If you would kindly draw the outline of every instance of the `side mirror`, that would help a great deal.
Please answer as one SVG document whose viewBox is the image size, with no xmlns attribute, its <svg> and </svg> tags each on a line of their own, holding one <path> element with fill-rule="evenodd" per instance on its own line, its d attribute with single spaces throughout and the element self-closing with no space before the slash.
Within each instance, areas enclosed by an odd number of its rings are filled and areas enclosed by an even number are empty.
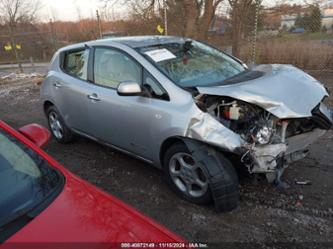
<svg viewBox="0 0 333 249">
<path fill-rule="evenodd" d="M 19 132 L 35 144 L 39 147 L 41 147 L 45 145 L 50 139 L 51 135 L 48 129 L 38 124 L 28 124 L 18 129 Z"/>
<path fill-rule="evenodd" d="M 140 85 L 138 83 L 134 82 L 123 82 L 121 83 L 120 83 L 117 89 L 117 93 L 121 96 L 138 96 L 142 94 L 142 90 Z"/>
</svg>

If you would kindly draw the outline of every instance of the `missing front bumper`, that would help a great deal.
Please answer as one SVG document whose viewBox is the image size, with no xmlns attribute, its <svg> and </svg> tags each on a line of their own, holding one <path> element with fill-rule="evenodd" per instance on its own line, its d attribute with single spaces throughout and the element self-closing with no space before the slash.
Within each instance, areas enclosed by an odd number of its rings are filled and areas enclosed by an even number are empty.
<svg viewBox="0 0 333 249">
<path fill-rule="evenodd" d="M 287 167 L 291 163 L 299 160 L 307 156 L 308 149 L 307 151 L 308 146 L 314 142 L 319 138 L 325 134 L 326 130 L 314 129 L 313 131 L 294 136 L 286 139 L 286 143 L 272 144 L 261 146 L 257 146 L 252 149 L 250 153 L 248 153 L 246 161 L 251 163 L 249 169 L 250 173 L 271 173 L 275 172 L 280 169 Z"/>
</svg>

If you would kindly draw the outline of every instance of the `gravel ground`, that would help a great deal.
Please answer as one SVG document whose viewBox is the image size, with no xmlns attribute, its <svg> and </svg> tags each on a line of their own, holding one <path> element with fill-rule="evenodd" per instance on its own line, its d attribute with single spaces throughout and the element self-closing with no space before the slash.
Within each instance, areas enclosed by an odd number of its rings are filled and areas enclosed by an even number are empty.
<svg viewBox="0 0 333 249">
<path fill-rule="evenodd" d="M 294 246 L 297 241 L 297 248 L 333 248 L 333 132 L 331 131 L 310 148 L 310 155 L 305 159 L 291 165 L 283 177 L 292 187 L 283 193 L 263 181 L 257 181 L 242 177 L 241 182 L 241 199 L 239 207 L 234 211 L 227 213 L 215 213 L 213 206 L 198 206 L 180 199 L 166 186 L 160 171 L 142 162 L 131 158 L 123 154 L 83 138 L 79 138 L 76 142 L 66 145 L 61 145 L 52 140 L 44 149 L 71 171 L 83 178 L 138 209 L 188 240 L 193 241 L 209 242 L 209 248 L 248 248 L 260 246 L 267 248 L 274 243 L 273 248 L 285 248 Z M 39 99 L 39 86 L 32 80 L 24 80 L 0 85 L 0 118 L 4 121 L 16 128 L 28 123 L 36 122 L 46 126 L 46 122 Z M 314 73 L 329 89 L 333 91 L 333 73 Z M 312 185 L 301 186 L 295 184 L 295 180 L 310 180 Z M 333 107 L 332 98 L 328 102 Z"/>
</svg>

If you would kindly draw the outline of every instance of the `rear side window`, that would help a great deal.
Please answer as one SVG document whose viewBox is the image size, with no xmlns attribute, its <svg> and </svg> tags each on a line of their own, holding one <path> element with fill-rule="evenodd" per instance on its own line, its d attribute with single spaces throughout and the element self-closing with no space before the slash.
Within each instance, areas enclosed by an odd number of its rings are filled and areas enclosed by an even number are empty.
<svg viewBox="0 0 333 249">
<path fill-rule="evenodd" d="M 87 49 L 81 49 L 83 50 L 78 50 L 67 52 L 65 54 L 64 62 L 63 66 L 63 70 L 67 73 L 73 76 L 80 78 L 84 80 L 87 80 L 87 72 L 88 62 L 89 50 Z"/>
</svg>

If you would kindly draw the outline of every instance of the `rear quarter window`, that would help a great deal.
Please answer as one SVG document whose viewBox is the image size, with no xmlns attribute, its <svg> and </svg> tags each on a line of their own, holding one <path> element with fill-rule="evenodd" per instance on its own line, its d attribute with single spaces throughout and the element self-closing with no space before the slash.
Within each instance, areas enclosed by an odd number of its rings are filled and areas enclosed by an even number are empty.
<svg viewBox="0 0 333 249">
<path fill-rule="evenodd" d="M 81 49 L 83 50 L 68 51 L 64 53 L 64 58 L 62 68 L 64 72 L 75 77 L 85 80 L 87 80 L 87 74 L 88 62 L 89 50 L 87 49 Z"/>
</svg>

